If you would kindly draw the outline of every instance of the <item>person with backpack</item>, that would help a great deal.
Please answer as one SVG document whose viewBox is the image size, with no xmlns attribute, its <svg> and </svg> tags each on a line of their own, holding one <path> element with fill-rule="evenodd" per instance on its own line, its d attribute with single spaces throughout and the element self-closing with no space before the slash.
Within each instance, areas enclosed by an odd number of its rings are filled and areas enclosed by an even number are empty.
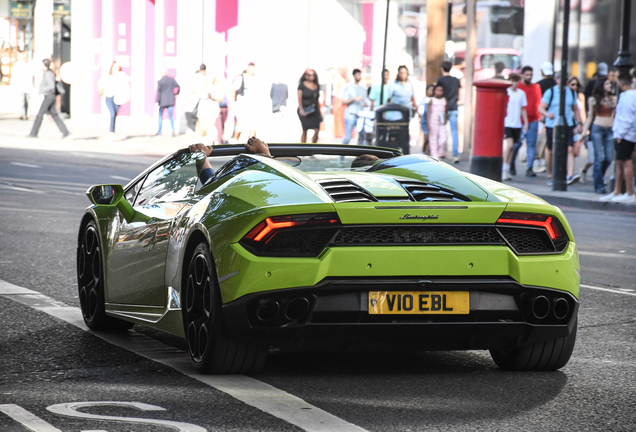
<svg viewBox="0 0 636 432">
<path fill-rule="evenodd" d="M 552 153 L 554 137 L 554 129 L 557 118 L 559 114 L 560 94 L 559 84 L 561 76 L 561 72 L 557 72 L 554 76 L 557 84 L 545 92 L 539 107 L 539 112 L 545 117 L 546 137 L 546 148 L 545 152 L 546 164 L 548 175 L 548 185 L 552 185 Z M 581 118 L 578 106 L 576 93 L 571 89 L 566 87 L 565 92 L 565 119 L 568 127 L 567 140 L 568 149 L 567 168 L 567 184 L 571 185 L 579 180 L 579 176 L 574 176 L 574 157 L 573 150 L 575 129 L 579 134 L 582 130 Z"/>
</svg>

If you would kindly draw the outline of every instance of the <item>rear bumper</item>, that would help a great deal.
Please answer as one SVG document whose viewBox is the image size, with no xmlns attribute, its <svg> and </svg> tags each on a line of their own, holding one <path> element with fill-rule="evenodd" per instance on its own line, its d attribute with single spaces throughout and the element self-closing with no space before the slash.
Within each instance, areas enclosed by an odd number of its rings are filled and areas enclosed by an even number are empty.
<svg viewBox="0 0 636 432">
<path fill-rule="evenodd" d="M 509 349 L 529 343 L 570 335 L 575 325 L 579 304 L 575 296 L 560 290 L 522 285 L 509 278 L 376 278 L 362 279 L 336 278 L 324 280 L 315 286 L 286 289 L 248 295 L 223 306 L 223 312 L 228 330 L 233 338 L 256 343 L 273 345 L 286 350 L 303 350 L 392 349 L 398 347 L 435 350 L 488 349 Z M 369 291 L 468 291 L 470 295 L 470 313 L 466 315 L 371 315 L 368 310 L 368 295 Z M 537 317 L 532 308 L 533 302 L 539 296 L 547 297 L 550 309 L 545 317 Z M 560 299 L 567 301 L 567 313 L 555 314 L 554 303 Z"/>
</svg>

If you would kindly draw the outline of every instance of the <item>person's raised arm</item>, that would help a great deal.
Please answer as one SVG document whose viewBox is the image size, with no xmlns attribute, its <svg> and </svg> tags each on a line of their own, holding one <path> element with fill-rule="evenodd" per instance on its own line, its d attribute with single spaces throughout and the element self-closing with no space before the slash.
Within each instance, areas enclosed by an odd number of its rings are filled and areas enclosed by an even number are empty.
<svg viewBox="0 0 636 432">
<path fill-rule="evenodd" d="M 247 150 L 251 153 L 259 154 L 267 156 L 272 158 L 268 145 L 263 141 L 258 138 L 254 137 L 250 137 L 245 145 L 246 150 Z"/>
</svg>

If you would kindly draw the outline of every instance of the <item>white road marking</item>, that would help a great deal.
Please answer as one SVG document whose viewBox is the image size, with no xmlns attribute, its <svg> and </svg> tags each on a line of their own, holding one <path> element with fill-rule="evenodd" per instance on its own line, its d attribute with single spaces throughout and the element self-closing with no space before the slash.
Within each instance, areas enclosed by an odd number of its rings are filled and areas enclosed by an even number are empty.
<svg viewBox="0 0 636 432">
<path fill-rule="evenodd" d="M 16 208 L 10 207 L 0 207 L 0 211 L 14 211 L 28 213 L 61 213 L 68 214 L 68 210 L 56 210 L 34 209 Z"/>
<path fill-rule="evenodd" d="M 163 344 L 142 334 L 131 331 L 124 333 L 90 333 L 110 343 L 172 368 L 185 375 L 225 393 L 245 403 L 309 432 L 367 432 L 362 428 L 356 426 L 306 402 L 302 399 L 255 379 L 241 375 L 213 376 L 201 375 L 193 371 L 186 353 Z M 0 295 L 48 314 L 87 331 L 79 308 L 68 306 L 38 292 L 0 280 Z"/>
<path fill-rule="evenodd" d="M 580 287 L 585 288 L 603 291 L 632 296 L 636 296 L 636 293 L 627 291 L 623 289 L 614 289 L 599 287 L 582 284 L 580 284 Z"/>
<path fill-rule="evenodd" d="M 39 194 L 43 193 L 42 191 L 38 190 L 29 189 L 17 187 L 6 185 L 0 184 L 0 188 L 2 188 L 19 191 L 26 192 L 34 193 Z"/>
<path fill-rule="evenodd" d="M 636 256 L 634 255 L 630 255 L 623 253 L 606 253 L 600 252 L 584 251 L 578 250 L 579 255 L 585 255 L 602 257 L 613 258 L 624 258 L 635 259 L 636 261 Z"/>
<path fill-rule="evenodd" d="M 125 177 L 112 175 L 108 177 L 118 180 L 130 181 L 131 179 Z"/>
<path fill-rule="evenodd" d="M 11 162 L 12 166 L 13 165 L 25 167 L 34 168 L 41 168 L 41 166 L 36 165 L 32 164 L 17 162 Z"/>
<path fill-rule="evenodd" d="M 4 413 L 30 430 L 34 432 L 62 432 L 61 430 L 56 428 L 28 411 L 17 405 L 11 404 L 0 405 L 0 412 Z"/>
<path fill-rule="evenodd" d="M 44 184 L 45 185 L 65 186 L 69 188 L 79 188 L 86 189 L 92 185 L 90 184 L 73 182 L 50 180 L 52 179 L 36 179 L 20 178 L 4 177 L 0 176 L 0 181 L 12 182 L 31 183 L 40 185 Z"/>
<path fill-rule="evenodd" d="M 167 411 L 163 408 L 158 406 L 136 402 L 98 401 L 100 402 L 77 402 L 53 405 L 46 407 L 48 411 L 62 416 L 95 420 L 130 423 L 137 423 L 155 425 L 168 427 L 179 432 L 208 432 L 205 428 L 192 424 L 182 422 L 142 418 L 110 416 L 90 414 L 78 411 L 82 408 L 100 406 L 114 406 L 132 408 L 141 411 Z"/>
</svg>

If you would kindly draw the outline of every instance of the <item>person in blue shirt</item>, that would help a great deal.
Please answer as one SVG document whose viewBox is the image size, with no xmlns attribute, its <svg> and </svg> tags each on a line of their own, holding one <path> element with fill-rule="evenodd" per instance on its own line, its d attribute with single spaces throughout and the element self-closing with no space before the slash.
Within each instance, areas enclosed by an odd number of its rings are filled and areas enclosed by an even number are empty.
<svg viewBox="0 0 636 432">
<path fill-rule="evenodd" d="M 552 154 L 554 127 L 559 114 L 560 92 L 559 88 L 560 76 L 560 72 L 556 72 L 554 76 L 557 84 L 544 92 L 539 108 L 539 112 L 545 117 L 546 137 L 546 147 L 545 154 L 546 166 L 548 174 L 548 185 L 552 185 Z M 567 185 L 572 184 L 579 180 L 579 177 L 573 175 L 574 167 L 573 140 L 575 128 L 578 134 L 582 132 L 582 124 L 575 91 L 566 87 L 565 90 L 566 99 L 565 104 L 565 117 L 568 127 L 568 149 L 567 172 Z"/>
<path fill-rule="evenodd" d="M 408 79 L 409 75 L 408 68 L 402 64 L 398 69 L 398 73 L 395 82 L 390 85 L 389 90 L 389 102 L 402 105 L 408 108 L 414 107 L 413 108 L 417 109 L 417 104 L 414 97 L 414 91 L 412 83 Z"/>
</svg>

